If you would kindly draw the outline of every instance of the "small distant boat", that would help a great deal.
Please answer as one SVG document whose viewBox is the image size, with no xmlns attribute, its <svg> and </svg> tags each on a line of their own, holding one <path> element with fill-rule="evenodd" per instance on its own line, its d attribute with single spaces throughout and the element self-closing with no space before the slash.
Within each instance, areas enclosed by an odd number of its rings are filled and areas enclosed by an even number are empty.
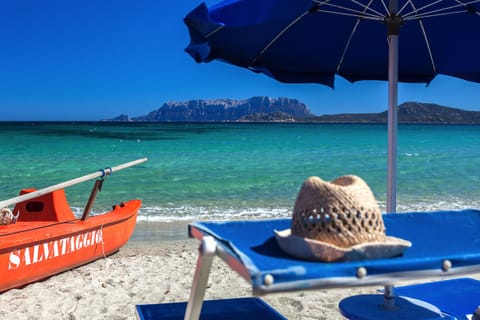
<svg viewBox="0 0 480 320">
<path fill-rule="evenodd" d="M 107 256 L 117 251 L 128 241 L 134 230 L 138 211 L 141 206 L 141 200 L 132 200 L 114 205 L 111 211 L 96 215 L 89 214 L 97 193 L 100 189 L 106 175 L 124 168 L 138 164 L 148 160 L 144 158 L 98 172 L 39 190 L 31 189 L 22 190 L 19 196 L 5 201 L 0 201 L 0 209 L 16 203 L 12 213 L 14 217 L 14 223 L 0 225 L 0 286 L 0 292 L 20 287 Z M 85 181 L 94 179 L 98 177 L 82 216 L 76 217 L 69 206 L 64 191 L 65 187 Z"/>
</svg>

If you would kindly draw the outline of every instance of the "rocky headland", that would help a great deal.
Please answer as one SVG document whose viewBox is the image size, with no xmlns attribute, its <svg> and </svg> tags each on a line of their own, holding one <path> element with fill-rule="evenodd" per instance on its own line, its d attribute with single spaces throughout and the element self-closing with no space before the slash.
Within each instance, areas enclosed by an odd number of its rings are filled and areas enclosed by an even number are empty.
<svg viewBox="0 0 480 320">
<path fill-rule="evenodd" d="M 184 102 L 169 102 L 165 103 L 159 108 L 143 116 L 129 118 L 127 115 L 121 115 L 109 121 L 131 121 L 154 122 L 226 122 L 249 121 L 256 121 L 260 119 L 264 121 L 293 121 L 306 119 L 315 116 L 305 104 L 295 99 L 285 98 L 253 97 L 253 98 L 242 100 L 226 99 L 204 100 L 191 100 Z"/>
<path fill-rule="evenodd" d="M 286 98 L 255 97 L 242 100 L 226 99 L 204 100 L 191 100 L 184 102 L 169 102 L 143 116 L 133 117 L 123 115 L 103 121 L 128 122 L 303 122 L 326 123 L 387 123 L 387 111 L 376 113 L 350 113 L 318 116 L 313 114 L 307 105 L 296 99 Z M 416 124 L 480 124 L 480 111 L 471 111 L 429 103 L 413 102 L 405 102 L 398 107 L 398 122 Z"/>
</svg>

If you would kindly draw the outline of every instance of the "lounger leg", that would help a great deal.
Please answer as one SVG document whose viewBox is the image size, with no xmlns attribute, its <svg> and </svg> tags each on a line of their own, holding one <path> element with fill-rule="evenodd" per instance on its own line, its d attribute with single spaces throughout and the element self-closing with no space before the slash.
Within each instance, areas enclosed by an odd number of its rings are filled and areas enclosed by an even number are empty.
<svg viewBox="0 0 480 320">
<path fill-rule="evenodd" d="M 204 298 L 209 275 L 213 259 L 216 249 L 216 241 L 211 236 L 206 236 L 202 238 L 199 250 L 199 256 L 198 258 L 190 295 L 185 315 L 185 320 L 198 320 L 199 318 Z"/>
</svg>

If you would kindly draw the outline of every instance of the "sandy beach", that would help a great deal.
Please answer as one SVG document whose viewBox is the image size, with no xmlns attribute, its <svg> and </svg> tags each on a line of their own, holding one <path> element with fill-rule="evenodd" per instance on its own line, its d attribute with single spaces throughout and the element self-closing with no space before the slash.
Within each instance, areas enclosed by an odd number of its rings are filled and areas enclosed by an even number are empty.
<svg viewBox="0 0 480 320">
<path fill-rule="evenodd" d="M 149 224 L 139 225 L 131 241 L 117 253 L 106 258 L 27 286 L 21 289 L 14 289 L 1 294 L 0 319 L 136 319 L 135 304 L 144 304 L 185 301 L 189 298 L 190 289 L 197 257 L 198 240 L 186 238 L 185 224 L 157 224 L 153 227 Z M 321 290 L 290 293 L 277 293 L 262 298 L 289 319 L 342 319 L 337 308 L 338 302 L 343 298 L 353 294 L 374 293 L 378 287 L 364 287 L 360 288 Z M 251 296 L 251 289 L 248 283 L 228 268 L 224 262 L 215 257 L 213 264 L 205 299 L 215 299 Z"/>
</svg>

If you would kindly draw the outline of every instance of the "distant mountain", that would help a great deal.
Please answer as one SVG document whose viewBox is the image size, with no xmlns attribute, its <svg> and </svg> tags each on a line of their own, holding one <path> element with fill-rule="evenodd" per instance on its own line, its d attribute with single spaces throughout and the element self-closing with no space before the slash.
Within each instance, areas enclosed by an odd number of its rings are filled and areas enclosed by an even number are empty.
<svg viewBox="0 0 480 320">
<path fill-rule="evenodd" d="M 132 121 L 128 115 L 122 114 L 114 118 L 107 120 L 104 121 L 119 122 L 130 122 Z"/>
<path fill-rule="evenodd" d="M 398 123 L 425 124 L 480 124 L 480 111 L 470 111 L 443 106 L 437 104 L 413 102 L 408 102 L 401 104 L 398 108 Z M 387 123 L 387 111 L 378 113 L 354 113 L 348 114 L 326 115 L 318 116 L 307 119 L 312 122 L 333 123 Z"/>
<path fill-rule="evenodd" d="M 141 122 L 306 122 L 329 123 L 387 123 L 387 111 L 376 113 L 354 113 L 330 115 L 315 116 L 305 104 L 295 99 L 284 98 L 254 97 L 246 100 L 221 99 L 213 100 L 192 100 L 184 102 L 171 102 L 165 103 L 158 109 L 151 112 L 144 116 L 130 118 L 128 115 L 123 115 L 104 121 L 130 122 L 134 121 Z M 428 103 L 412 102 L 405 102 L 398 107 L 398 123 L 436 124 L 480 124 L 480 111 L 470 111 Z"/>
<path fill-rule="evenodd" d="M 295 99 L 285 98 L 253 97 L 253 98 L 242 100 L 225 99 L 207 100 L 192 100 L 184 102 L 171 102 L 165 103 L 158 109 L 151 112 L 144 116 L 135 117 L 130 120 L 134 121 L 165 122 L 225 122 L 246 121 L 255 114 L 269 114 L 271 119 L 281 121 L 287 114 L 289 119 L 293 119 L 302 120 L 314 116 L 305 104 Z M 280 118 L 275 118 L 276 114 Z M 111 120 L 119 119 L 117 118 Z"/>
<path fill-rule="evenodd" d="M 400 122 L 409 123 L 436 123 L 467 124 L 480 123 L 480 112 L 476 111 L 469 111 L 456 108 L 447 107 L 435 104 L 422 103 L 408 102 L 410 103 L 405 103 L 400 106 L 399 105 L 398 116 Z"/>
</svg>

